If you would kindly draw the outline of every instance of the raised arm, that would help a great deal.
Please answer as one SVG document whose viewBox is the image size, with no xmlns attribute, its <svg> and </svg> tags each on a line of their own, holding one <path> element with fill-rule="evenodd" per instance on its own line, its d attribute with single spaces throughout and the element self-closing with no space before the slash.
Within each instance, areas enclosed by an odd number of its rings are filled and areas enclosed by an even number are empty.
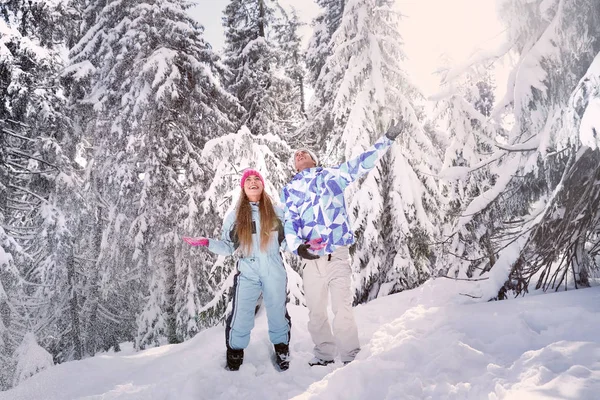
<svg viewBox="0 0 600 400">
<path fill-rule="evenodd" d="M 390 127 L 384 136 L 379 139 L 367 150 L 355 158 L 343 163 L 337 167 L 331 168 L 331 171 L 335 173 L 348 184 L 354 181 L 375 167 L 376 163 L 391 146 L 398 135 L 411 127 L 401 117 L 398 122 L 393 121 Z"/>
<path fill-rule="evenodd" d="M 330 168 L 330 170 L 342 179 L 346 184 L 346 185 L 354 181 L 374 168 L 375 164 L 394 142 L 385 136 L 383 136 L 370 148 L 355 158 L 345 162 L 336 167 Z"/>
</svg>

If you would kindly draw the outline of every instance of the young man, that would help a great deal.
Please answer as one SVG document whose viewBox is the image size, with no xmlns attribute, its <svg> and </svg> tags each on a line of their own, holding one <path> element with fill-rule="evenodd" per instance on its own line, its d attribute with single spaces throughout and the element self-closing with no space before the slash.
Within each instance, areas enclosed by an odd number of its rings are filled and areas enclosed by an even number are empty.
<svg viewBox="0 0 600 400">
<path fill-rule="evenodd" d="M 355 242 L 354 235 L 351 231 L 345 204 L 344 191 L 348 185 L 373 168 L 378 160 L 389 148 L 398 135 L 409 126 L 401 119 L 398 124 L 392 124 L 385 136 L 381 138 L 368 150 L 354 159 L 332 168 L 317 167 L 318 160 L 315 154 L 307 149 L 298 149 L 294 156 L 294 163 L 297 174 L 283 189 L 282 200 L 286 206 L 285 215 L 285 234 L 288 247 L 306 261 L 303 272 L 303 280 L 305 296 L 309 313 L 308 329 L 315 345 L 314 350 L 315 357 L 309 361 L 310 365 L 326 365 L 334 361 L 336 350 L 336 341 L 342 362 L 346 364 L 352 361 L 360 350 L 357 328 L 352 311 L 351 273 L 348 247 Z M 334 314 L 333 333 L 327 316 L 328 297 L 331 293 L 332 310 Z"/>
</svg>

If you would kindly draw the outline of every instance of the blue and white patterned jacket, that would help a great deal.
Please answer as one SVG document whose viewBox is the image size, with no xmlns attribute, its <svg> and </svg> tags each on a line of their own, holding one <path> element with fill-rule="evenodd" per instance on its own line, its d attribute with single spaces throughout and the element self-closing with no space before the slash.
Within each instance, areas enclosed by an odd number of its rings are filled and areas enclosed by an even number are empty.
<svg viewBox="0 0 600 400">
<path fill-rule="evenodd" d="M 384 136 L 377 141 L 372 147 L 357 157 L 336 167 L 328 168 L 317 167 L 304 170 L 295 175 L 291 182 L 283 188 L 281 200 L 285 205 L 285 221 L 284 228 L 287 245 L 296 254 L 298 246 L 309 240 L 320 238 L 327 244 L 325 248 L 315 253 L 319 255 L 330 254 L 339 246 L 348 246 L 355 242 L 354 233 L 351 231 L 345 204 L 344 191 L 349 184 L 364 174 L 373 169 L 377 161 L 390 147 L 393 141 Z"/>
</svg>

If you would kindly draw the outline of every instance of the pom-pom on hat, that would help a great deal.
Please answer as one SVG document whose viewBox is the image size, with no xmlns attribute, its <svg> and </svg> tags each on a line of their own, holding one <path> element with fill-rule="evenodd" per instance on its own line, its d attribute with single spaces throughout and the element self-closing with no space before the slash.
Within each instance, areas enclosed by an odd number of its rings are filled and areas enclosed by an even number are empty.
<svg viewBox="0 0 600 400">
<path fill-rule="evenodd" d="M 257 176 L 264 186 L 265 185 L 264 180 L 262 176 L 257 170 L 251 169 L 246 169 L 243 174 L 240 183 L 241 188 L 243 189 L 245 180 L 250 176 L 253 175 Z"/>
</svg>

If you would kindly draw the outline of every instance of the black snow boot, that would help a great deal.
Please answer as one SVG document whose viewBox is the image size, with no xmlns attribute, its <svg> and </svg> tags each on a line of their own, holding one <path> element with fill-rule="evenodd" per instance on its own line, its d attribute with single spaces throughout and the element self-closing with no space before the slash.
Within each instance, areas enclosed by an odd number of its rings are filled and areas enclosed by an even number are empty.
<svg viewBox="0 0 600 400">
<path fill-rule="evenodd" d="M 240 367 L 243 362 L 244 350 L 242 349 L 237 350 L 228 348 L 226 353 L 227 363 L 227 369 L 231 371 L 237 371 Z"/>
<path fill-rule="evenodd" d="M 288 345 L 283 343 L 279 343 L 274 345 L 275 353 L 275 361 L 277 365 L 281 371 L 287 370 L 289 367 L 289 349 Z"/>
</svg>

